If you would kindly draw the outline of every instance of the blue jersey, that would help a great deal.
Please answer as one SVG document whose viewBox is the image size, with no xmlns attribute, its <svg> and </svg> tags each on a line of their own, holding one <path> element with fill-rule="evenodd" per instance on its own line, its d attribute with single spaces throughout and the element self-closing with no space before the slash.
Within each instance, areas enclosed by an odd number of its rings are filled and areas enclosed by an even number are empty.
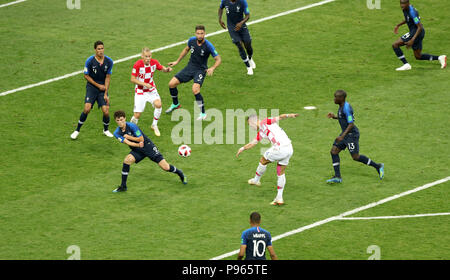
<svg viewBox="0 0 450 280">
<path fill-rule="evenodd" d="M 208 40 L 204 39 L 204 41 L 200 47 L 197 43 L 197 40 L 195 36 L 189 39 L 187 45 L 189 46 L 191 54 L 190 59 L 188 65 L 192 66 L 195 68 L 205 69 L 206 70 L 208 68 L 207 63 L 208 59 L 210 55 L 214 57 L 216 57 L 218 54 L 214 47 Z"/>
<path fill-rule="evenodd" d="M 104 56 L 104 60 L 103 64 L 101 64 L 96 60 L 94 55 L 91 55 L 86 61 L 84 69 L 84 74 L 88 75 L 97 83 L 101 84 L 105 84 L 105 79 L 107 74 L 112 74 L 113 62 L 113 60 L 107 56 Z"/>
<path fill-rule="evenodd" d="M 227 15 L 227 24 L 229 29 L 234 29 L 235 25 L 244 19 L 244 14 L 247 15 L 251 14 L 250 13 L 249 8 L 246 0 L 235 0 L 235 3 L 230 0 L 221 0 L 220 8 L 223 9 L 225 8 Z"/>
<path fill-rule="evenodd" d="M 410 6 L 405 10 L 403 11 L 405 19 L 406 22 L 410 31 L 411 36 L 412 36 L 416 33 L 417 29 L 417 27 L 416 25 L 420 23 L 420 17 L 418 12 L 412 5 L 408 5 Z"/>
<path fill-rule="evenodd" d="M 338 113 L 338 120 L 342 130 L 343 133 L 347 128 L 350 123 L 354 123 L 355 120 L 354 115 L 353 109 L 348 102 L 345 102 L 343 106 L 339 108 Z M 355 126 L 348 132 L 358 134 L 359 132 L 358 128 Z"/>
<path fill-rule="evenodd" d="M 272 240 L 271 236 L 269 232 L 259 227 L 253 227 L 246 230 L 242 233 L 241 240 L 241 245 L 246 245 L 246 251 L 245 256 L 246 254 L 245 260 L 265 260 L 265 254 L 267 246 L 272 246 Z"/>
<path fill-rule="evenodd" d="M 126 127 L 124 132 L 120 127 L 117 127 L 114 133 L 114 135 L 122 144 L 125 139 L 123 135 L 127 134 L 134 137 L 138 137 L 143 136 L 144 140 L 144 147 L 149 144 L 154 146 L 154 145 L 150 139 L 144 134 L 136 124 L 128 122 L 126 122 Z M 128 146 L 133 150 L 139 150 L 143 148 L 141 148 Z"/>
</svg>

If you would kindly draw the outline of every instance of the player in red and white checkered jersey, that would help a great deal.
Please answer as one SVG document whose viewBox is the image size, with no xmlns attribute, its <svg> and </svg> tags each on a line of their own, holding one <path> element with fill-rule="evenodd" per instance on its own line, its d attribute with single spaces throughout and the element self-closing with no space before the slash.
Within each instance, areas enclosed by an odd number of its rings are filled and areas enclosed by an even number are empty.
<svg viewBox="0 0 450 280">
<path fill-rule="evenodd" d="M 153 77 L 156 70 L 167 72 L 173 71 L 171 67 L 166 67 L 160 64 L 156 59 L 152 59 L 152 54 L 149 48 L 145 47 L 142 51 L 142 58 L 135 63 L 132 70 L 131 82 L 135 84 L 134 111 L 134 115 L 131 119 L 131 122 L 137 124 L 140 117 L 145 108 L 147 102 L 150 102 L 154 108 L 154 115 L 153 122 L 151 126 L 156 136 L 160 136 L 160 133 L 157 124 L 162 112 L 162 106 L 161 99 L 158 93 Z"/>
<path fill-rule="evenodd" d="M 251 185 L 261 186 L 260 178 L 265 173 L 267 165 L 272 162 L 277 162 L 277 195 L 270 205 L 284 205 L 283 193 L 286 182 L 285 174 L 285 170 L 293 153 L 293 148 L 290 139 L 284 131 L 278 124 L 279 121 L 288 118 L 296 118 L 299 114 L 284 114 L 273 118 L 267 118 L 260 121 L 256 115 L 249 116 L 247 121 L 250 127 L 257 130 L 257 135 L 254 140 L 239 149 L 236 155 L 237 156 L 244 151 L 254 147 L 257 143 L 263 139 L 268 139 L 272 145 L 264 154 L 261 158 L 259 165 L 256 170 L 256 176 L 247 181 Z"/>
</svg>

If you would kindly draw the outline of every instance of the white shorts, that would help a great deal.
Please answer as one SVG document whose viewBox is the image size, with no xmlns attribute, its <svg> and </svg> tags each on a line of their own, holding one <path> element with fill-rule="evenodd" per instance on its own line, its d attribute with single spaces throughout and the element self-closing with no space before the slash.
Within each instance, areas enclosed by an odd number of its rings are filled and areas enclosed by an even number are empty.
<svg viewBox="0 0 450 280">
<path fill-rule="evenodd" d="M 160 100 L 160 97 L 156 89 L 150 92 L 145 92 L 144 94 L 140 95 L 135 93 L 134 104 L 134 111 L 132 112 L 136 112 L 140 113 L 144 112 L 146 105 L 147 102 L 150 102 L 154 108 L 154 101 L 156 100 Z"/>
<path fill-rule="evenodd" d="M 291 157 L 293 154 L 293 148 L 291 144 L 284 146 L 273 146 L 267 150 L 264 154 L 264 158 L 269 161 L 272 162 L 278 162 L 279 165 L 287 166 Z"/>
</svg>

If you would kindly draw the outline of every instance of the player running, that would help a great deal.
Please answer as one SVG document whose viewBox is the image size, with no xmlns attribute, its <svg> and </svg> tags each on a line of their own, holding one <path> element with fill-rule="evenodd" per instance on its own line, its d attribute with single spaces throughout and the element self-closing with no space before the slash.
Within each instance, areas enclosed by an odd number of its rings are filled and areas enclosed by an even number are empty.
<svg viewBox="0 0 450 280">
<path fill-rule="evenodd" d="M 202 24 L 195 27 L 195 36 L 189 39 L 186 47 L 181 52 L 179 57 L 176 61 L 168 63 L 169 66 L 173 67 L 179 63 L 190 51 L 191 54 L 190 59 L 186 67 L 176 74 L 169 82 L 169 88 L 172 99 L 172 103 L 170 107 L 165 113 L 171 113 L 172 111 L 181 107 L 178 100 L 178 91 L 177 86 L 181 83 L 186 83 L 193 79 L 194 83 L 193 82 L 192 90 L 199 108 L 200 108 L 201 112 L 197 120 L 204 120 L 206 117 L 203 98 L 200 92 L 201 87 L 204 81 L 205 75 L 212 76 L 215 70 L 221 63 L 221 59 L 214 47 L 209 41 L 205 39 L 205 28 Z M 212 67 L 208 68 L 207 62 L 210 55 L 214 58 L 215 62 Z"/>
<path fill-rule="evenodd" d="M 109 130 L 109 124 L 110 120 L 109 111 L 109 98 L 108 93 L 113 65 L 113 60 L 104 54 L 104 44 L 100 41 L 96 41 L 94 44 L 95 54 L 89 57 L 86 61 L 84 69 L 84 77 L 87 81 L 86 86 L 85 104 L 84 109 L 80 116 L 76 130 L 70 136 L 73 140 L 77 139 L 82 126 L 86 120 L 88 115 L 96 102 L 103 113 L 103 134 L 109 137 L 113 137 Z"/>
<path fill-rule="evenodd" d="M 250 216 L 250 223 L 251 227 L 243 232 L 241 236 L 241 244 L 239 253 L 237 259 L 242 260 L 245 254 L 245 260 L 265 260 L 266 248 L 269 252 L 272 260 L 278 260 L 272 245 L 272 240 L 270 232 L 267 231 L 260 227 L 261 221 L 261 215 L 257 212 L 253 212 Z"/>
<path fill-rule="evenodd" d="M 256 170 L 256 174 L 254 178 L 248 180 L 248 184 L 260 186 L 261 184 L 260 179 L 265 172 L 268 164 L 272 162 L 277 162 L 277 195 L 274 200 L 269 204 L 274 205 L 284 205 L 283 194 L 286 181 L 285 174 L 285 170 L 293 153 L 293 148 L 290 139 L 284 131 L 278 124 L 279 121 L 288 118 L 296 118 L 299 114 L 284 114 L 273 118 L 267 118 L 260 121 L 256 115 L 249 116 L 247 121 L 250 127 L 258 131 L 256 138 L 249 143 L 240 148 L 237 153 L 236 157 L 245 150 L 250 149 L 263 139 L 268 139 L 272 145 L 264 154 L 261 158 L 259 165 Z"/>
<path fill-rule="evenodd" d="M 147 102 L 151 103 L 154 108 L 154 115 L 153 122 L 151 126 L 156 136 L 161 136 L 157 124 L 162 112 L 162 106 L 161 99 L 158 93 L 153 77 L 156 70 L 158 70 L 166 73 L 172 71 L 172 68 L 163 66 L 155 59 L 152 59 L 152 54 L 149 48 L 146 47 L 142 49 L 141 59 L 136 62 L 133 67 L 131 77 L 131 81 L 135 86 L 134 109 L 134 116 L 129 120 L 133 123 L 138 124 L 139 119 L 146 106 Z"/>
<path fill-rule="evenodd" d="M 343 90 L 337 90 L 334 94 L 334 103 L 339 105 L 338 115 L 337 116 L 333 113 L 328 113 L 326 117 L 338 120 L 342 130 L 342 132 L 334 141 L 331 151 L 332 163 L 335 173 L 334 177 L 328 180 L 327 183 L 341 183 L 342 179 L 340 171 L 340 159 L 339 154 L 341 150 L 348 149 L 353 159 L 354 160 L 373 167 L 377 170 L 380 179 L 383 179 L 384 175 L 384 163 L 378 164 L 367 157 L 359 154 L 359 131 L 354 122 L 355 121 L 352 107 L 350 105 L 346 100 L 347 93 Z"/>
<path fill-rule="evenodd" d="M 407 49 L 413 47 L 414 55 L 417 60 L 427 60 L 431 61 L 435 60 L 439 60 L 442 69 L 447 66 L 447 59 L 446 55 L 437 56 L 428 54 L 422 54 L 422 42 L 425 36 L 425 30 L 420 20 L 419 12 L 410 4 L 409 0 L 400 0 L 400 5 L 402 10 L 404 14 L 405 20 L 395 26 L 394 33 L 398 35 L 398 30 L 400 26 L 406 23 L 410 31 L 404 35 L 396 41 L 392 45 L 394 51 L 398 58 L 403 62 L 403 66 L 396 69 L 398 71 L 402 71 L 411 70 L 412 66 L 408 63 L 400 47 L 405 45 Z"/>
<path fill-rule="evenodd" d="M 127 180 L 131 164 L 138 163 L 143 159 L 147 157 L 156 163 L 165 171 L 175 173 L 179 176 L 182 183 L 187 185 L 187 177 L 183 174 L 182 170 L 178 169 L 174 166 L 169 164 L 164 158 L 152 141 L 142 132 L 136 124 L 130 122 L 126 122 L 126 116 L 124 111 L 116 111 L 114 114 L 114 118 L 118 126 L 113 135 L 122 143 L 126 144 L 130 147 L 131 151 L 124 159 L 122 171 L 122 181 L 120 186 L 112 192 L 122 192 L 127 191 Z"/>
<path fill-rule="evenodd" d="M 246 23 L 250 17 L 250 13 L 248 5 L 246 0 L 222 0 L 218 11 L 219 23 L 225 30 L 227 27 L 222 20 L 223 10 L 225 8 L 227 15 L 227 19 L 228 31 L 233 43 L 237 46 L 240 56 L 247 68 L 247 75 L 253 75 L 253 71 L 256 67 L 256 65 L 252 58 L 253 54 L 253 50 L 251 42 L 251 37 L 248 29 Z"/>
</svg>

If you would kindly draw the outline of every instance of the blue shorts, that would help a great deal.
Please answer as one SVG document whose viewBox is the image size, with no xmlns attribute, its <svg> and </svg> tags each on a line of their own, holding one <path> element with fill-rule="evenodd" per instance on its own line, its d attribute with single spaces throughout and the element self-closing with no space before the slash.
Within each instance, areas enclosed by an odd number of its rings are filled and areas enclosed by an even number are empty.
<svg viewBox="0 0 450 280">
<path fill-rule="evenodd" d="M 188 64 L 188 65 L 175 75 L 175 76 L 180 82 L 181 83 L 185 83 L 190 81 L 191 79 L 195 83 L 202 85 L 206 75 L 206 69 L 205 69 L 194 67 Z"/>
<path fill-rule="evenodd" d="M 418 35 L 413 44 L 412 47 L 413 50 L 422 50 L 423 48 L 423 47 L 422 43 L 425 36 L 425 30 L 422 30 L 421 34 L 419 35 Z M 411 34 L 412 33 L 408 32 L 401 37 L 401 40 L 405 43 L 411 40 L 415 33 Z"/>
<path fill-rule="evenodd" d="M 239 31 L 235 31 L 234 28 L 234 26 L 229 26 L 228 31 L 233 43 L 235 44 L 241 42 L 249 42 L 251 41 L 251 37 L 248 29 L 246 25 L 243 25 Z"/>
<path fill-rule="evenodd" d="M 100 91 L 98 88 L 93 85 L 89 83 L 87 83 L 86 88 L 85 103 L 90 103 L 91 105 L 91 109 L 94 105 L 96 101 L 97 103 L 99 108 L 103 106 L 109 106 L 104 98 L 104 91 Z"/>
<path fill-rule="evenodd" d="M 143 148 L 137 148 L 133 149 L 130 153 L 135 158 L 135 162 L 136 164 L 140 162 L 142 160 L 147 157 L 156 163 L 158 163 L 164 159 L 164 158 L 157 148 L 153 143 L 150 142 L 145 144 Z"/>
<path fill-rule="evenodd" d="M 359 134 L 350 133 L 346 135 L 343 140 L 338 143 L 335 140 L 333 144 L 336 147 L 341 150 L 345 150 L 347 147 L 351 155 L 352 154 L 359 154 Z"/>
</svg>

